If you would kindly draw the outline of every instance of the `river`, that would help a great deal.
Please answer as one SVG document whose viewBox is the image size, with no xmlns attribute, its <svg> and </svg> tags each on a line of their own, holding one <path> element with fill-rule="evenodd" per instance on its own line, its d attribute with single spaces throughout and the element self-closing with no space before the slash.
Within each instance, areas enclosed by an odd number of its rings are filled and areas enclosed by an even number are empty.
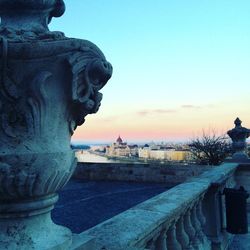
<svg viewBox="0 0 250 250">
<path fill-rule="evenodd" d="M 78 160 L 78 162 L 88 162 L 105 163 L 117 163 L 122 161 L 109 159 L 107 157 L 94 154 L 89 152 L 90 151 L 84 150 L 78 150 L 80 151 L 76 151 L 76 156 Z"/>
</svg>

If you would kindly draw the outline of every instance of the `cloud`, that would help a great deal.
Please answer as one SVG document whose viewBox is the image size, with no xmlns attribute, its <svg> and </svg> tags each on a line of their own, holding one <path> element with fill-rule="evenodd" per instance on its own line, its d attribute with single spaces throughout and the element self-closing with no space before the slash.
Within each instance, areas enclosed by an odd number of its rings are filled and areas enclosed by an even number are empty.
<svg viewBox="0 0 250 250">
<path fill-rule="evenodd" d="M 181 108 L 188 109 L 197 109 L 202 107 L 194 105 L 189 104 L 185 104 L 181 106 Z"/>
<path fill-rule="evenodd" d="M 137 112 L 137 115 L 144 116 L 158 114 L 165 114 L 176 113 L 177 111 L 173 109 L 155 109 L 151 110 L 142 110 Z"/>
<path fill-rule="evenodd" d="M 217 106 L 213 104 L 209 104 L 204 107 L 211 108 L 215 108 Z"/>
<path fill-rule="evenodd" d="M 217 106 L 213 104 L 201 105 L 203 106 L 201 106 L 189 104 L 185 104 L 180 106 L 182 107 L 180 108 L 185 109 L 194 109 L 209 108 L 214 108 Z"/>
<path fill-rule="evenodd" d="M 142 111 L 138 111 L 137 114 L 141 116 L 145 116 L 149 114 L 150 112 L 146 110 Z"/>
</svg>

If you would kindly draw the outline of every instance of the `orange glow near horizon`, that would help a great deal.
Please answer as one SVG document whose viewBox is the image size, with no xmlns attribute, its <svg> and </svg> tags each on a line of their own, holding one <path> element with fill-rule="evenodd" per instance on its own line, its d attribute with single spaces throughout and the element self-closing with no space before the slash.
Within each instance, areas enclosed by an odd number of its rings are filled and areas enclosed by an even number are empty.
<svg viewBox="0 0 250 250">
<path fill-rule="evenodd" d="M 237 108 L 229 110 L 224 106 L 211 109 L 206 108 L 199 110 L 184 110 L 186 112 L 142 115 L 134 112 L 129 114 L 117 115 L 111 113 L 106 116 L 105 112 L 91 116 L 86 117 L 86 123 L 77 129 L 71 140 L 101 142 L 114 142 L 119 134 L 126 142 L 155 141 L 188 141 L 193 138 L 201 135 L 203 130 L 208 131 L 214 131 L 219 135 L 225 134 L 230 129 L 234 127 L 234 119 L 239 116 L 239 118 L 243 121 L 242 125 L 246 127 L 250 127 L 250 119 L 247 110 L 237 115 Z"/>
</svg>

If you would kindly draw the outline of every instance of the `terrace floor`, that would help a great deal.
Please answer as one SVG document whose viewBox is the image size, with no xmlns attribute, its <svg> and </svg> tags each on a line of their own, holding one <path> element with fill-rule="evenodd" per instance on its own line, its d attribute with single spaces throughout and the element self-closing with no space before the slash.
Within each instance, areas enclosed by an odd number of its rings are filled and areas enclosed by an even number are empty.
<svg viewBox="0 0 250 250">
<path fill-rule="evenodd" d="M 247 224 L 249 224 L 248 227 L 248 234 L 238 235 L 235 236 L 232 243 L 228 249 L 229 250 L 250 250 L 250 223 Z M 250 214 L 248 214 L 248 218 L 250 218 Z M 248 221 L 249 223 L 249 220 Z"/>
<path fill-rule="evenodd" d="M 144 183 L 139 183 L 121 182 L 115 181 L 111 182 L 103 181 L 93 181 L 71 180 L 59 194 L 59 200 L 52 212 L 53 221 L 58 224 L 63 225 L 71 229 L 72 233 L 80 233 L 114 216 L 148 199 L 156 195 L 169 189 L 166 184 Z"/>
</svg>

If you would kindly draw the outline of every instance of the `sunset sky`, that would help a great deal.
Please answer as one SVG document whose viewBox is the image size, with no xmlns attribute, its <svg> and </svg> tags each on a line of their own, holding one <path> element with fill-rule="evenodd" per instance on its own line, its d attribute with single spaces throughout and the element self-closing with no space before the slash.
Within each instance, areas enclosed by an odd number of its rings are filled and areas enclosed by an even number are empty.
<svg viewBox="0 0 250 250">
<path fill-rule="evenodd" d="M 102 90 L 104 96 L 100 110 L 97 114 L 87 116 L 85 124 L 76 130 L 73 140 L 78 140 L 86 142 L 113 142 L 119 134 L 127 142 L 166 141 L 178 141 L 187 140 L 198 134 L 204 129 L 214 129 L 221 133 L 225 132 L 233 127 L 233 121 L 238 115 L 243 122 L 243 126 L 250 127 L 250 16 L 250 0 L 144 0 L 65 0 L 67 9 L 63 17 L 53 20 L 50 29 L 63 31 L 67 36 L 90 40 L 99 46 L 113 66 L 114 70 L 112 78 Z"/>
</svg>

